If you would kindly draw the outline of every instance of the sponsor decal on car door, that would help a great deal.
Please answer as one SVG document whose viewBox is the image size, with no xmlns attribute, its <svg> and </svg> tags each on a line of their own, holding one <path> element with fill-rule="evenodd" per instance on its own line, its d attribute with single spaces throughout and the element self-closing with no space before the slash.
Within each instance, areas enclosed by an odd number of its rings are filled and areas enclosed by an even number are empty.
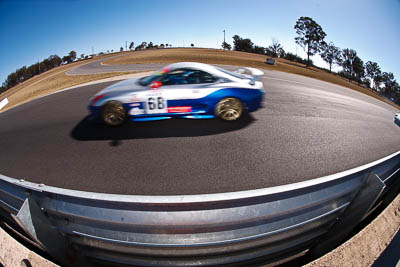
<svg viewBox="0 0 400 267">
<path fill-rule="evenodd" d="M 146 114 L 153 114 L 168 113 L 168 109 L 167 100 L 165 95 L 163 91 L 159 91 L 157 92 L 150 92 L 146 95 L 144 105 Z"/>
</svg>

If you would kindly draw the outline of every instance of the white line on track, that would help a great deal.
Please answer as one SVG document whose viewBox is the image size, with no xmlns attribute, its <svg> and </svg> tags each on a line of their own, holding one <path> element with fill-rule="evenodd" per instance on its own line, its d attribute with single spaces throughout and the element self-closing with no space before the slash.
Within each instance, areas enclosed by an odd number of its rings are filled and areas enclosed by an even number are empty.
<svg viewBox="0 0 400 267">
<path fill-rule="evenodd" d="M 9 102 L 7 98 L 3 99 L 0 103 L 0 111 L 3 107 L 4 109 L 4 105 L 5 107 Z"/>
</svg>

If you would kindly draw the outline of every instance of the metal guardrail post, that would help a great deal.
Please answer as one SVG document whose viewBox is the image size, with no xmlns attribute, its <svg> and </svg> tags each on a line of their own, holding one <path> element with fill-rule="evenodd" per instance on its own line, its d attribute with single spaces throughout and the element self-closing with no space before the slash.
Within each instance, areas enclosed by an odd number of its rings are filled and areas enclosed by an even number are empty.
<svg viewBox="0 0 400 267">
<path fill-rule="evenodd" d="M 41 247 L 56 259 L 60 262 L 64 264 L 68 262 L 67 257 L 67 242 L 63 236 L 54 228 L 46 217 L 46 216 L 33 198 L 30 195 L 25 201 L 22 206 L 17 215 L 13 215 L 13 217 L 23 230 Z"/>
<path fill-rule="evenodd" d="M 372 172 L 368 175 L 366 175 L 364 182 L 355 196 L 351 203 L 344 212 L 343 214 L 327 233 L 326 235 L 322 236 L 317 244 L 309 250 L 308 255 L 314 258 L 317 258 L 325 254 L 340 245 L 343 241 L 355 228 L 374 205 L 381 194 L 385 190 L 385 185 L 378 175 Z"/>
</svg>

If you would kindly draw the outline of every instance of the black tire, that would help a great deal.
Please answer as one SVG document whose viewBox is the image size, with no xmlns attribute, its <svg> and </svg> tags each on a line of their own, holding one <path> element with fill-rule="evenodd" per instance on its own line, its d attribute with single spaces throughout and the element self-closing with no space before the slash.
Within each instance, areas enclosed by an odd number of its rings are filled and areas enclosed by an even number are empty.
<svg viewBox="0 0 400 267">
<path fill-rule="evenodd" d="M 237 121 L 243 114 L 243 105 L 241 101 L 239 99 L 231 97 L 229 97 L 221 100 L 216 104 L 215 109 L 215 115 L 220 119 L 224 121 Z"/>
<path fill-rule="evenodd" d="M 108 102 L 103 106 L 101 115 L 103 120 L 105 124 L 112 126 L 118 126 L 123 124 L 126 120 L 127 116 L 126 111 L 121 103 L 117 101 L 112 101 Z"/>
</svg>

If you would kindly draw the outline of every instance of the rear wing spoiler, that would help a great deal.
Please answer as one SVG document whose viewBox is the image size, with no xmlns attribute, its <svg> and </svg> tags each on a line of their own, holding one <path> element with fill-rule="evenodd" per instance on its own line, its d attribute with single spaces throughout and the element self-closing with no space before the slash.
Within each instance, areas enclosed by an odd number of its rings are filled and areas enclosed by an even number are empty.
<svg viewBox="0 0 400 267">
<path fill-rule="evenodd" d="M 260 70 L 255 68 L 245 67 L 243 68 L 241 68 L 235 71 L 235 73 L 241 74 L 246 76 L 250 79 L 249 83 L 252 85 L 254 85 L 256 80 L 260 80 L 258 79 L 265 73 Z M 246 70 L 250 72 L 250 75 L 247 75 L 245 74 Z"/>
</svg>

